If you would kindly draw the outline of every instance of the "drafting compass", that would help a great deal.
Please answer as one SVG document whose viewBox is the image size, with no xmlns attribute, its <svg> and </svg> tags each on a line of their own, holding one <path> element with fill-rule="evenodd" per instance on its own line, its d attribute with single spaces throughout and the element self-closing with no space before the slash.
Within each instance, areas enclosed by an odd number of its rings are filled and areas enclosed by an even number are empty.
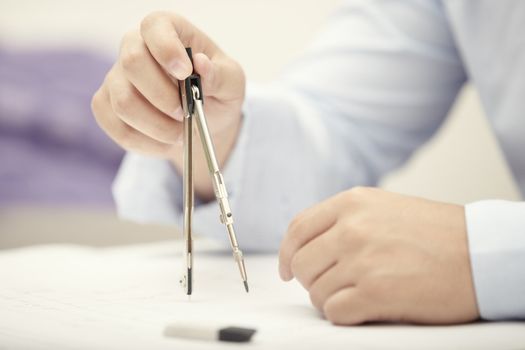
<svg viewBox="0 0 525 350">
<path fill-rule="evenodd" d="M 184 250 L 186 267 L 181 283 L 187 295 L 191 295 L 193 287 L 193 247 L 192 226 L 194 202 L 193 163 L 193 125 L 196 124 L 203 148 L 214 189 L 214 193 L 220 209 L 220 220 L 226 227 L 234 258 L 238 266 L 246 292 L 248 292 L 247 276 L 242 252 L 239 247 L 236 237 L 233 224 L 233 218 L 228 200 L 228 196 L 223 177 L 220 171 L 212 139 L 208 127 L 203 107 L 204 96 L 202 90 L 201 80 L 199 75 L 193 72 L 189 77 L 179 83 L 179 89 L 184 116 L 183 125 L 184 132 L 183 171 L 183 233 L 185 246 Z M 186 48 L 187 54 L 192 62 L 192 53 L 191 48 Z"/>
</svg>

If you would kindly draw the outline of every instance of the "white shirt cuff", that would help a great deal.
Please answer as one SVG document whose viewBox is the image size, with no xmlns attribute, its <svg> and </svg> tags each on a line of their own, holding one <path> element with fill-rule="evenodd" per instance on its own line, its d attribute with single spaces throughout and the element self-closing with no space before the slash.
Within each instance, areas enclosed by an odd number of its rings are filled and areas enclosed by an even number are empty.
<svg viewBox="0 0 525 350">
<path fill-rule="evenodd" d="M 525 202 L 512 202 L 497 200 L 486 200 L 466 205 L 466 217 L 469 245 L 473 276 L 479 310 L 482 318 L 489 320 L 516 319 L 525 318 Z"/>
</svg>

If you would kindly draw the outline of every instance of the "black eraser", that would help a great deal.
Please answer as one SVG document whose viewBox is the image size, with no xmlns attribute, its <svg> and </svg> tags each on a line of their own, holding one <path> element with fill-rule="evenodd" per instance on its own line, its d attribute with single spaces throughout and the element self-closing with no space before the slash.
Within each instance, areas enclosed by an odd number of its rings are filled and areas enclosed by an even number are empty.
<svg viewBox="0 0 525 350">
<path fill-rule="evenodd" d="M 219 341 L 238 342 L 249 342 L 254 334 L 257 333 L 255 329 L 236 327 L 229 327 L 220 329 L 219 334 Z"/>
</svg>

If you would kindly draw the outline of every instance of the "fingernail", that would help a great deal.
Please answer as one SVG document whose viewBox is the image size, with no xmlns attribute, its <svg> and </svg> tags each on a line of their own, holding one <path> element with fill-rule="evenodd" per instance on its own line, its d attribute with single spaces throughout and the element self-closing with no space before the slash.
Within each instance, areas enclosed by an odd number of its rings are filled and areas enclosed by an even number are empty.
<svg viewBox="0 0 525 350">
<path fill-rule="evenodd" d="M 182 122 L 184 118 L 183 111 L 180 105 L 174 112 L 172 112 L 171 116 L 175 119 Z"/>
<path fill-rule="evenodd" d="M 177 60 L 175 61 L 174 61 L 170 64 L 169 69 L 170 73 L 180 80 L 185 79 L 190 73 L 190 69 L 186 65 L 181 62 Z"/>
</svg>

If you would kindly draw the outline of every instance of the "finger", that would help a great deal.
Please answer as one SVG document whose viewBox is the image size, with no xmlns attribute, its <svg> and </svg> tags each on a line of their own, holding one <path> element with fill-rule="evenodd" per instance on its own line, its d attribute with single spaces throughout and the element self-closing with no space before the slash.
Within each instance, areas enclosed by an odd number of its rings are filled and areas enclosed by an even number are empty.
<svg viewBox="0 0 525 350">
<path fill-rule="evenodd" d="M 195 71 L 201 76 L 201 80 L 203 91 L 206 96 L 210 96 L 214 90 L 216 90 L 217 81 L 216 76 L 217 67 L 214 67 L 214 65 L 208 56 L 202 53 L 197 53 L 193 55 L 193 63 Z"/>
<path fill-rule="evenodd" d="M 223 100 L 227 100 L 235 98 L 239 99 L 239 86 L 244 86 L 244 75 L 241 68 L 233 61 L 223 59 L 221 55 L 215 55 L 213 59 L 210 59 L 205 53 L 196 53 L 193 57 L 193 62 L 196 72 L 201 76 L 203 89 L 205 95 L 217 98 Z"/>
<path fill-rule="evenodd" d="M 282 279 L 286 281 L 291 279 L 293 276 L 291 269 L 291 260 L 297 251 L 311 240 L 323 233 L 332 227 L 336 220 L 336 213 L 331 207 L 329 202 L 326 201 L 306 210 L 294 218 L 281 244 L 279 255 L 279 272 Z"/>
<path fill-rule="evenodd" d="M 164 13 L 153 13 L 145 18 L 141 24 L 141 34 L 148 49 L 151 54 L 160 65 L 168 72 L 181 81 L 187 77 L 192 73 L 193 67 L 185 49 L 185 47 L 178 33 L 183 33 L 186 37 L 185 41 L 189 44 L 192 37 L 193 37 L 191 25 L 181 18 L 177 17 L 178 20 L 174 21 L 173 15 Z"/>
<path fill-rule="evenodd" d="M 120 120 L 113 112 L 108 92 L 104 84 L 95 94 L 92 100 L 92 109 L 96 120 L 99 125 L 108 135 L 112 139 L 126 150 L 147 155 L 165 155 L 171 148 L 171 146 L 154 140 L 139 132 Z"/>
<path fill-rule="evenodd" d="M 357 288 L 353 287 L 349 287 L 340 290 L 336 292 L 327 299 L 323 307 L 323 312 L 326 318 L 334 324 L 339 325 L 357 325 L 372 320 L 370 317 L 370 311 L 373 305 L 367 300 Z"/>
<path fill-rule="evenodd" d="M 120 65 L 125 76 L 138 91 L 154 106 L 163 113 L 181 121 L 183 120 L 183 112 L 181 106 L 178 88 L 178 83 L 168 76 L 151 55 L 138 31 L 127 35 L 123 41 L 120 54 Z"/>
<path fill-rule="evenodd" d="M 312 303 L 317 309 L 322 310 L 328 298 L 340 290 L 354 286 L 357 281 L 355 268 L 353 270 L 353 265 L 347 257 L 343 260 L 338 262 L 318 276 L 312 283 L 309 289 L 309 293 Z"/>
<path fill-rule="evenodd" d="M 308 290 L 312 284 L 317 278 L 335 265 L 337 261 L 338 242 L 332 228 L 324 233 L 318 236 L 306 244 L 300 249 L 295 254 L 292 258 L 291 265 L 291 270 L 294 277 Z"/>
<path fill-rule="evenodd" d="M 179 122 L 161 112 L 149 103 L 124 76 L 117 67 L 111 78 L 108 81 L 108 89 L 111 103 L 114 113 L 124 122 L 130 126 L 153 139 L 166 144 L 174 144 L 181 141 L 182 131 L 182 123 Z"/>
</svg>

